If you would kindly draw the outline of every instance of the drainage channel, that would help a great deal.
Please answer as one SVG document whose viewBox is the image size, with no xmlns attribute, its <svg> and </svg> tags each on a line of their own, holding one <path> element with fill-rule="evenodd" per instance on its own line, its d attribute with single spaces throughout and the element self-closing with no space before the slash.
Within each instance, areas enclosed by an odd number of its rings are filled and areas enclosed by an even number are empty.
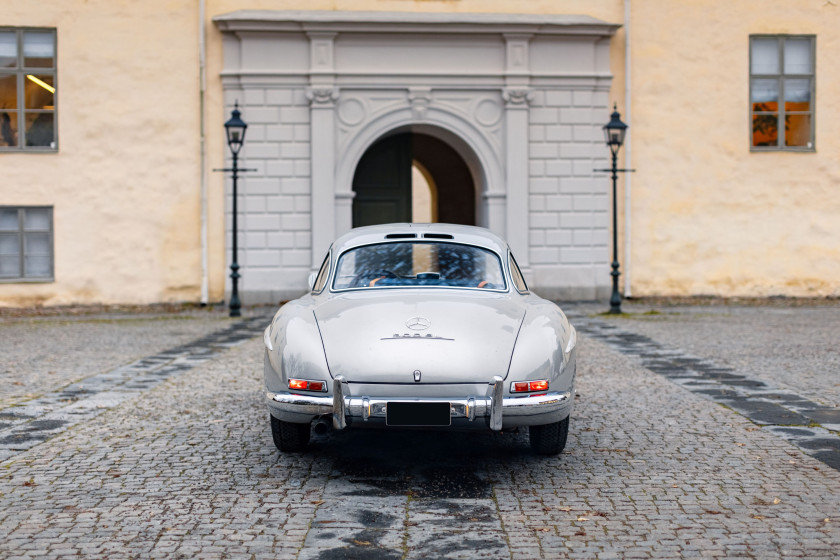
<svg viewBox="0 0 840 560">
<path fill-rule="evenodd" d="M 569 318 L 579 332 L 598 340 L 625 355 L 639 359 L 644 367 L 691 391 L 732 409 L 769 431 L 795 444 L 807 454 L 840 471 L 840 409 L 819 404 L 787 389 L 783 389 L 739 373 L 732 368 L 690 355 L 680 349 L 661 344 L 646 336 L 626 331 L 596 318 L 570 314 Z"/>
<path fill-rule="evenodd" d="M 76 424 L 89 420 L 135 396 L 152 388 L 169 378 L 191 369 L 216 357 L 227 348 L 238 345 L 260 333 L 271 319 L 266 316 L 256 316 L 236 323 L 201 338 L 69 385 L 60 390 L 17 406 L 0 410 L 0 461 L 4 461 L 45 441 L 65 431 Z"/>
</svg>

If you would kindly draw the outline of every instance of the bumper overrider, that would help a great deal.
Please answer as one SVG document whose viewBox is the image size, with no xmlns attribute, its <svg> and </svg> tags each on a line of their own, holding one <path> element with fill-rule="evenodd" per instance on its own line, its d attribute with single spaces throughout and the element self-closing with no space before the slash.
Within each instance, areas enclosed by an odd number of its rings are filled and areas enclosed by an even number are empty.
<svg viewBox="0 0 840 560">
<path fill-rule="evenodd" d="M 418 398 L 350 396 L 346 379 L 340 375 L 333 380 L 333 396 L 323 396 L 288 393 L 265 392 L 266 403 L 274 416 L 288 422 L 304 423 L 326 415 L 331 415 L 334 429 L 344 429 L 352 422 L 368 422 L 382 424 L 387 416 L 387 406 L 389 402 L 432 403 L 449 402 L 452 426 L 468 427 L 477 420 L 481 420 L 492 430 L 497 431 L 511 427 L 547 424 L 563 420 L 571 413 L 573 404 L 573 392 L 551 392 L 541 395 L 504 397 L 504 380 L 496 375 L 490 382 L 492 389 L 489 396 L 475 396 L 455 398 Z"/>
</svg>

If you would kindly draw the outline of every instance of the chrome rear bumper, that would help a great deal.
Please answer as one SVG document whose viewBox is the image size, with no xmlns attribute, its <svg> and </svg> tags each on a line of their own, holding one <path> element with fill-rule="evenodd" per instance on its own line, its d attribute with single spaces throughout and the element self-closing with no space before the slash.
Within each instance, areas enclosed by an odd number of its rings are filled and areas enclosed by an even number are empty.
<svg viewBox="0 0 840 560">
<path fill-rule="evenodd" d="M 265 392 L 266 402 L 272 413 L 281 420 L 301 423 L 311 421 L 314 417 L 332 414 L 334 429 L 344 429 L 348 424 L 348 418 L 365 422 L 374 419 L 386 419 L 387 402 L 449 402 L 451 419 L 464 419 L 469 423 L 479 419 L 486 420 L 489 428 L 496 431 L 509 427 L 546 424 L 562 420 L 570 414 L 572 406 L 572 392 L 556 392 L 537 396 L 503 397 L 503 380 L 496 376 L 490 384 L 493 388 L 489 397 L 475 396 L 463 398 L 419 398 L 348 396 L 347 384 L 342 376 L 337 376 L 333 382 L 333 396 L 324 396 Z"/>
</svg>

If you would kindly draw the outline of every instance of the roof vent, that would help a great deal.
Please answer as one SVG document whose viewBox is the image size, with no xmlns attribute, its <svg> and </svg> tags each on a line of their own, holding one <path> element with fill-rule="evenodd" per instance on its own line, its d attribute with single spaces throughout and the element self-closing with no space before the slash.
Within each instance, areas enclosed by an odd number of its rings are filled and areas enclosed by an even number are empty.
<svg viewBox="0 0 840 560">
<path fill-rule="evenodd" d="M 430 239 L 454 239 L 453 235 L 449 234 L 439 233 L 425 233 L 427 234 L 423 234 L 423 238 Z"/>
<path fill-rule="evenodd" d="M 384 237 L 387 239 L 412 239 L 417 237 L 417 235 L 413 233 L 395 233 L 391 234 L 388 234 Z"/>
</svg>

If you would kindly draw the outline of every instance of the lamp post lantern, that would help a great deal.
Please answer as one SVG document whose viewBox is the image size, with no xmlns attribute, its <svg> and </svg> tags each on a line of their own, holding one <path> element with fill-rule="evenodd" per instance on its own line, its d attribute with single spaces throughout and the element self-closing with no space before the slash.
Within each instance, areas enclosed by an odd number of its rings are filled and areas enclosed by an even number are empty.
<svg viewBox="0 0 840 560">
<path fill-rule="evenodd" d="M 618 289 L 619 273 L 617 227 L 617 182 L 618 172 L 634 171 L 633 170 L 617 168 L 617 154 L 623 143 L 628 126 L 622 122 L 616 104 L 610 121 L 603 127 L 606 143 L 611 152 L 612 160 L 611 169 L 597 171 L 611 171 L 612 186 L 613 236 L 613 259 L 611 264 L 612 290 L 609 314 L 620 314 L 622 298 Z"/>
<path fill-rule="evenodd" d="M 232 262 L 230 267 L 231 271 L 232 289 L 229 303 L 230 317 L 241 317 L 241 304 L 238 292 L 238 281 L 240 277 L 237 251 L 238 223 L 237 197 L 238 161 L 238 155 L 243 145 L 247 124 L 242 120 L 237 101 L 230 118 L 224 125 L 226 133 L 228 145 L 232 154 L 232 168 L 222 170 L 232 172 Z"/>
</svg>

